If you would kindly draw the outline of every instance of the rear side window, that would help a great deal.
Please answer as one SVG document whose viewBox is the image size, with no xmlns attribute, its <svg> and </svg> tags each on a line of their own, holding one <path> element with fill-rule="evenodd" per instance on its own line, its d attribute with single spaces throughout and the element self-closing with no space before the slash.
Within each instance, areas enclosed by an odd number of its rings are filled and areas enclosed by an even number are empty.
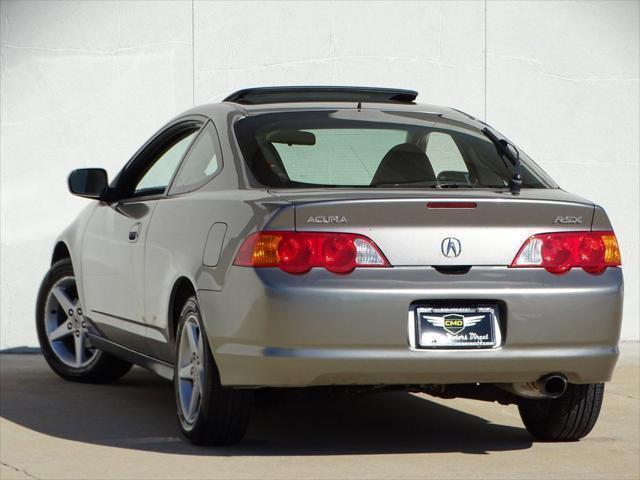
<svg viewBox="0 0 640 480">
<path fill-rule="evenodd" d="M 181 165 L 169 191 L 170 194 L 177 194 L 192 191 L 198 188 L 209 181 L 214 176 L 218 173 L 222 166 L 221 155 L 221 150 L 218 136 L 213 123 L 209 122 L 201 132 L 187 156 Z"/>
</svg>

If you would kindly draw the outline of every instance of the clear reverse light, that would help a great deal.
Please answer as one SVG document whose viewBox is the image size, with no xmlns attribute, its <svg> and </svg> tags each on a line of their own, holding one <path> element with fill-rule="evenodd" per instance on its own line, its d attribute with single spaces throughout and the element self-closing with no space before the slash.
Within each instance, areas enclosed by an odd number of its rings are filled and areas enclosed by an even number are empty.
<svg viewBox="0 0 640 480">
<path fill-rule="evenodd" d="M 361 238 L 357 238 L 353 241 L 356 247 L 356 265 L 385 265 L 385 260 L 374 246 L 369 242 Z"/>
</svg>

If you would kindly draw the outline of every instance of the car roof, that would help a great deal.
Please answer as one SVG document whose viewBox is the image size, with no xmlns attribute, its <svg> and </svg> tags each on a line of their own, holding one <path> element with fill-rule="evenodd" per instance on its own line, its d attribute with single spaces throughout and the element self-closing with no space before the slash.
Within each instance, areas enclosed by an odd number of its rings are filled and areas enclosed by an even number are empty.
<svg viewBox="0 0 640 480">
<path fill-rule="evenodd" d="M 418 103 L 413 102 L 419 93 L 415 91 L 391 88 L 369 87 L 321 86 L 297 86 L 295 87 L 262 87 L 240 90 L 229 95 L 221 102 L 197 106 L 185 113 L 192 114 L 199 114 L 215 118 L 233 111 L 245 116 L 267 113 L 289 111 L 351 109 L 416 112 L 443 115 L 471 125 L 478 126 L 474 117 L 454 108 Z"/>
</svg>

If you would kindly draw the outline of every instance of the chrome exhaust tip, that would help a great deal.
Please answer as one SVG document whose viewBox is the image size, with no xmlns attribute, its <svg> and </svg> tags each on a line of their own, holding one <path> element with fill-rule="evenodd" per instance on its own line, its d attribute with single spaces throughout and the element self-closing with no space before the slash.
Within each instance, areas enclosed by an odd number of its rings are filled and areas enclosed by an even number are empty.
<svg viewBox="0 0 640 480">
<path fill-rule="evenodd" d="M 537 383 L 541 383 L 542 390 L 547 397 L 548 398 L 557 398 L 563 395 L 567 388 L 567 380 L 565 376 L 558 374 L 551 374 L 541 378 Z"/>
<path fill-rule="evenodd" d="M 526 382 L 506 384 L 498 384 L 497 386 L 502 389 L 510 392 L 520 397 L 531 399 L 553 399 L 562 396 L 566 390 L 568 382 L 565 376 L 561 374 L 548 374 L 533 382 Z"/>
</svg>

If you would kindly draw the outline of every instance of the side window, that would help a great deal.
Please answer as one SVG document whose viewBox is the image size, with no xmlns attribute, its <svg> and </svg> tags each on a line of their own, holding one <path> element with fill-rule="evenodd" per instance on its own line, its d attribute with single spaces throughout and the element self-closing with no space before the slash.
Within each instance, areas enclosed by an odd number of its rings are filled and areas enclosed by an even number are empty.
<svg viewBox="0 0 640 480">
<path fill-rule="evenodd" d="M 468 182 L 468 169 L 458 148 L 452 137 L 448 134 L 437 132 L 433 132 L 429 134 L 427 141 L 426 153 L 437 177 L 439 181 L 464 181 Z"/>
<path fill-rule="evenodd" d="M 170 194 L 177 194 L 192 191 L 205 183 L 219 171 L 222 165 L 221 158 L 221 149 L 217 134 L 213 123 L 209 122 L 198 137 L 193 147 L 190 151 L 180 167 L 170 189 Z"/>
<path fill-rule="evenodd" d="M 157 158 L 140 179 L 137 183 L 133 192 L 135 196 L 160 194 L 164 192 L 170 181 L 184 154 L 199 130 L 185 132 L 186 136 L 182 135 L 165 149 L 161 155 Z"/>
</svg>

